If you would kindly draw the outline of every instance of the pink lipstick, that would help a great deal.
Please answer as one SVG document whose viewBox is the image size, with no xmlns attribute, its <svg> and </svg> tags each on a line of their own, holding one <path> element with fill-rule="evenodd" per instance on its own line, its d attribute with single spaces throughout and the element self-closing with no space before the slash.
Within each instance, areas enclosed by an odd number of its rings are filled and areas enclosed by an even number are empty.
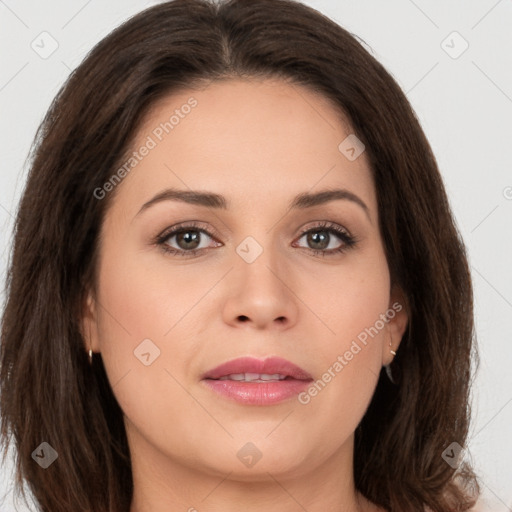
<svg viewBox="0 0 512 512">
<path fill-rule="evenodd" d="M 222 364 L 206 372 L 202 377 L 202 381 L 212 390 L 218 394 L 243 404 L 254 405 L 270 405 L 283 401 L 304 391 L 313 379 L 311 375 L 303 369 L 287 360 L 277 357 L 272 357 L 262 360 L 252 357 L 241 357 Z"/>
</svg>

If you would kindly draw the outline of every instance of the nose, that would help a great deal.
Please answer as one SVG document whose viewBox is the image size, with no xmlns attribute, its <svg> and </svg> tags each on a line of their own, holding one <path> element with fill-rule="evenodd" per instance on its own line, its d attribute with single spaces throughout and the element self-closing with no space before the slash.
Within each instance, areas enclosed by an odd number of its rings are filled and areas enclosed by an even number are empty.
<svg viewBox="0 0 512 512">
<path fill-rule="evenodd" d="M 259 330 L 269 329 L 278 330 L 288 329 L 296 323 L 299 309 L 297 283 L 293 273 L 283 260 L 278 261 L 275 251 L 265 250 L 251 263 L 237 257 L 233 270 L 229 273 L 226 285 L 227 295 L 224 305 L 223 316 L 224 321 L 232 326 L 252 328 Z"/>
</svg>

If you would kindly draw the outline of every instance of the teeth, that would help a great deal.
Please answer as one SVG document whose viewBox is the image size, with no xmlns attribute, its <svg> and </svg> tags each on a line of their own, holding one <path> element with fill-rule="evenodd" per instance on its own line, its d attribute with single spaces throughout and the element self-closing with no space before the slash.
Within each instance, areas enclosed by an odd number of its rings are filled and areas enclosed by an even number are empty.
<svg viewBox="0 0 512 512">
<path fill-rule="evenodd" d="M 242 381 L 253 382 L 251 381 L 259 382 L 274 381 L 279 380 L 283 380 L 287 377 L 285 375 L 277 374 L 269 375 L 271 374 L 246 373 L 239 374 L 232 374 L 221 377 L 219 380 L 229 380 Z"/>
<path fill-rule="evenodd" d="M 270 374 L 260 374 L 259 377 L 259 379 L 264 381 L 273 380 L 282 380 L 286 378 L 287 377 L 279 374 L 268 375 Z"/>
<path fill-rule="evenodd" d="M 240 381 L 245 380 L 245 374 L 241 373 L 242 374 L 233 374 L 223 377 L 222 378 L 226 380 L 235 380 Z"/>
</svg>

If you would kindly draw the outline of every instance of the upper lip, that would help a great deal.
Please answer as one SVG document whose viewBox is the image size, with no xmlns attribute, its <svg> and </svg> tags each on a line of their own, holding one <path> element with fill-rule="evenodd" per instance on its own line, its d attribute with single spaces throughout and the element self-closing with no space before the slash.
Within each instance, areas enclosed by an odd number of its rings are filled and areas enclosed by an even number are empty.
<svg viewBox="0 0 512 512">
<path fill-rule="evenodd" d="M 203 374 L 202 379 L 218 379 L 221 377 L 233 374 L 249 373 L 262 374 L 268 374 L 272 375 L 277 374 L 284 375 L 299 380 L 312 380 L 312 376 L 306 371 L 288 360 L 278 357 L 270 357 L 262 360 L 252 357 L 240 357 L 221 364 Z"/>
</svg>

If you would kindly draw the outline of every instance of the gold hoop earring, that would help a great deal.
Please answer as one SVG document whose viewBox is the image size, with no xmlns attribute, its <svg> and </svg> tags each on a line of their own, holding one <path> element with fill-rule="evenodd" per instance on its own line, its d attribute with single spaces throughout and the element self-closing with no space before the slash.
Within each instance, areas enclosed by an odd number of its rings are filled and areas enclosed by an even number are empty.
<svg viewBox="0 0 512 512">
<path fill-rule="evenodd" d="M 390 364 L 389 364 L 385 366 L 385 370 L 388 377 L 391 382 L 396 385 L 397 383 L 395 379 L 393 377 L 391 369 Z M 393 354 L 393 356 L 396 356 L 396 352 L 394 350 L 390 349 L 391 354 Z M 391 340 L 389 346 L 392 347 Z"/>
<path fill-rule="evenodd" d="M 89 353 L 89 362 L 92 366 L 93 354 L 92 349 L 90 349 L 88 355 Z"/>
</svg>

